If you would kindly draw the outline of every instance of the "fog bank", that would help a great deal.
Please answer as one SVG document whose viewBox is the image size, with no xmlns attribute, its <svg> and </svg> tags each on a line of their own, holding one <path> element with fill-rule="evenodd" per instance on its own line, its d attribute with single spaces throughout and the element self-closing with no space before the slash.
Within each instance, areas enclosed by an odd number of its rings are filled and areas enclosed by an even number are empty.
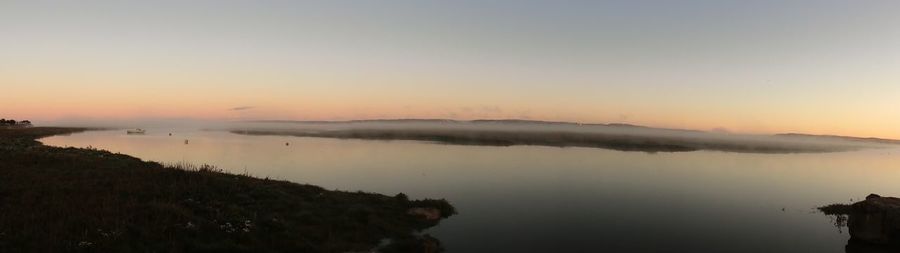
<svg viewBox="0 0 900 253">
<path fill-rule="evenodd" d="M 849 151 L 861 149 L 882 147 L 887 144 L 837 138 L 822 138 L 811 136 L 777 135 L 756 135 L 655 128 L 622 124 L 588 124 L 515 120 L 489 120 L 459 121 L 435 119 L 431 120 L 375 120 L 334 122 L 322 121 L 272 121 L 234 122 L 224 129 L 237 134 L 258 135 L 283 135 L 311 137 L 392 140 L 410 140 L 427 141 L 448 144 L 505 146 L 520 145 L 533 145 L 563 147 L 592 147 L 628 151 L 661 152 L 680 152 L 702 150 L 755 153 L 797 153 Z"/>
</svg>

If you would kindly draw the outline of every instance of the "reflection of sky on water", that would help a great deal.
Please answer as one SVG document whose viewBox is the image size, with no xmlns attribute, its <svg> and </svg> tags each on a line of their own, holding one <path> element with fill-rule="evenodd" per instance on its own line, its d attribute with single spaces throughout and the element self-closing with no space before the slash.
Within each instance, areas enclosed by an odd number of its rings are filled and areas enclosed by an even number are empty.
<svg viewBox="0 0 900 253">
<path fill-rule="evenodd" d="M 571 251 L 724 252 L 843 252 L 848 235 L 837 230 L 827 216 L 813 213 L 816 206 L 863 197 L 869 193 L 900 195 L 896 182 L 900 179 L 900 151 L 892 149 L 820 154 L 745 154 L 717 152 L 659 153 L 622 152 L 588 148 L 560 148 L 527 146 L 493 147 L 443 145 L 408 141 L 375 141 L 273 136 L 242 136 L 222 132 L 176 131 L 169 137 L 169 130 L 151 129 L 147 135 L 125 135 L 123 131 L 99 131 L 42 139 L 45 144 L 61 146 L 90 146 L 133 155 L 149 161 L 209 163 L 230 171 L 317 185 L 332 189 L 372 191 L 392 195 L 402 191 L 414 198 L 447 198 L 461 212 L 430 231 L 442 241 L 450 252 L 532 252 Z"/>
</svg>

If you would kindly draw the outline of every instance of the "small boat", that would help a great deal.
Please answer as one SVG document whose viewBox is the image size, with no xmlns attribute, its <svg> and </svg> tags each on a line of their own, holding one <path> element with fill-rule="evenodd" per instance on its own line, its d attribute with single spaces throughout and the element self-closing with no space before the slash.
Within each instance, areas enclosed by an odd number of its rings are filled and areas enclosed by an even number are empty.
<svg viewBox="0 0 900 253">
<path fill-rule="evenodd" d="M 147 132 L 143 129 L 138 128 L 136 129 L 127 130 L 126 132 L 128 134 L 144 134 Z"/>
</svg>

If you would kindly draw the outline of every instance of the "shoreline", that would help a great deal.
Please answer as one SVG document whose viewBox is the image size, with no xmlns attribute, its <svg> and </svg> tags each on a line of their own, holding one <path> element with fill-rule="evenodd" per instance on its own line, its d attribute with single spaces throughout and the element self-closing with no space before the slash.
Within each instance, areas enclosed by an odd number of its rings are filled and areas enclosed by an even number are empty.
<svg viewBox="0 0 900 253">
<path fill-rule="evenodd" d="M 36 127 L 19 129 L 0 129 L 0 252 L 86 251 L 90 252 L 145 251 L 181 252 L 208 251 L 254 252 L 263 251 L 318 252 L 346 252 L 378 249 L 387 252 L 415 249 L 440 250 L 440 241 L 428 235 L 417 235 L 423 230 L 437 225 L 441 220 L 455 214 L 455 210 L 445 199 L 408 200 L 406 195 L 388 196 L 373 193 L 334 191 L 315 186 L 226 173 L 209 165 L 168 166 L 102 150 L 87 148 L 65 148 L 46 146 L 35 139 L 45 137 L 93 130 L 85 128 L 63 128 Z M 385 238 L 393 244 L 380 245 Z"/>
</svg>

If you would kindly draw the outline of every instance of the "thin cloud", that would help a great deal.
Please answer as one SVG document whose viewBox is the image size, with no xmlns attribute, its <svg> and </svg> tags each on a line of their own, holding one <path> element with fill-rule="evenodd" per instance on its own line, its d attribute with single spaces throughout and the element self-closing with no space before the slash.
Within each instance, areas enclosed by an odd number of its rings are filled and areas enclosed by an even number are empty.
<svg viewBox="0 0 900 253">
<path fill-rule="evenodd" d="M 231 111 L 240 111 L 247 110 L 255 108 L 256 107 L 250 106 L 239 106 L 241 107 L 236 107 L 228 109 Z"/>
</svg>

